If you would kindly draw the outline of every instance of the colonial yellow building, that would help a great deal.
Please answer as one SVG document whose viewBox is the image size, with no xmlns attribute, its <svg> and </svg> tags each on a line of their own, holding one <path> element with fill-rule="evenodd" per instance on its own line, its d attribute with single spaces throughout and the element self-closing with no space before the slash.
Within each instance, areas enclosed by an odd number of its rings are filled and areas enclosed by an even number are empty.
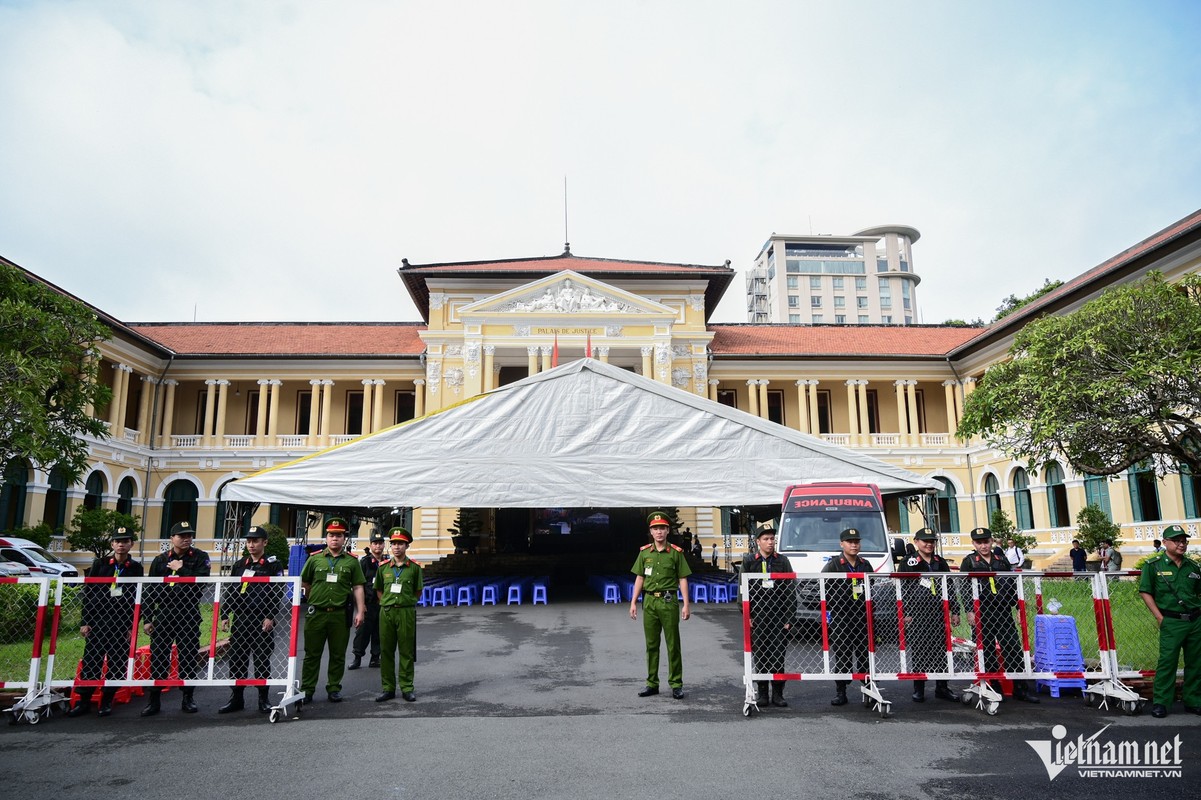
<svg viewBox="0 0 1201 800">
<path fill-rule="evenodd" d="M 0 501 L 0 528 L 46 523 L 59 530 L 79 505 L 115 507 L 142 516 L 151 553 L 175 521 L 192 520 L 200 534 L 199 545 L 217 549 L 228 528 L 219 490 L 229 481 L 438 409 L 584 354 L 940 480 L 936 520 L 949 556 L 969 549 L 964 531 L 986 523 L 991 508 L 1004 508 L 1022 529 L 1038 534 L 1035 564 L 1046 564 L 1067 551 L 1076 513 L 1087 503 L 1101 504 L 1122 527 L 1126 551 L 1144 552 L 1163 525 L 1179 521 L 1197 533 L 1201 484 L 1195 476 L 1135 472 L 1113 479 L 1085 478 L 1056 463 L 1036 474 L 978 441 L 960 441 L 954 436 L 965 398 L 988 366 L 1005 357 L 1015 332 L 1038 315 L 1068 313 L 1107 288 L 1158 270 L 1177 278 L 1201 267 L 1200 211 L 1128 249 L 998 323 L 985 327 L 866 325 L 720 324 L 708 320 L 736 274 L 728 262 L 714 266 L 641 262 L 562 255 L 532 259 L 418 265 L 403 262 L 398 275 L 423 316 L 421 322 L 337 323 L 126 323 L 95 309 L 113 333 L 102 345 L 101 378 L 114 390 L 110 406 L 94 410 L 108 425 L 109 437 L 89 442 L 93 466 L 78 485 L 69 486 L 55 473 L 22 462 L 8 465 Z M 449 531 L 455 509 L 413 509 L 414 556 L 430 560 L 452 551 Z M 700 535 L 706 550 L 734 531 L 730 509 L 680 509 L 682 522 Z M 254 522 L 276 522 L 298 535 L 317 520 L 302 509 L 262 507 Z M 534 531 L 536 512 L 485 515 L 490 532 L 525 535 Z M 890 527 L 902 534 L 925 524 L 914 510 L 894 501 L 887 510 Z"/>
</svg>

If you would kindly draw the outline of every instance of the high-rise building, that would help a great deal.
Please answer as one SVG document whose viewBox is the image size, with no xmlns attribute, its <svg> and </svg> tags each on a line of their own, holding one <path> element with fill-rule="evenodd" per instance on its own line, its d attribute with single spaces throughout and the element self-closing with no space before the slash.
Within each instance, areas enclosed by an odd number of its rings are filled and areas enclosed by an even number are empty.
<svg viewBox="0 0 1201 800">
<path fill-rule="evenodd" d="M 813 235 L 805 236 L 772 234 L 763 246 L 746 278 L 748 321 L 814 324 L 913 324 L 920 321 L 916 290 L 920 278 L 913 270 L 912 245 L 921 235 L 915 228 L 902 225 L 883 225 L 863 230 L 850 236 Z"/>
</svg>

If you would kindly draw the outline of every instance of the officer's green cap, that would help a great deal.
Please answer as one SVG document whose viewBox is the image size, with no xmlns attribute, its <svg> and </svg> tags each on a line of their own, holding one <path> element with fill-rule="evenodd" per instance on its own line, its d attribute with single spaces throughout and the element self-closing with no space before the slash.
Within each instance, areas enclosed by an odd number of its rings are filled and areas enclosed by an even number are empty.
<svg viewBox="0 0 1201 800">
<path fill-rule="evenodd" d="M 927 541 L 937 541 L 938 536 L 932 529 L 925 527 L 918 530 L 913 536 L 914 540 Z"/>
<path fill-rule="evenodd" d="M 248 539 L 268 539 L 268 534 L 263 530 L 256 526 L 251 526 L 248 530 L 244 538 Z"/>
<path fill-rule="evenodd" d="M 393 542 L 398 542 L 412 543 L 412 537 L 409 531 L 403 527 L 398 526 L 390 529 L 389 532 L 389 540 Z"/>
<path fill-rule="evenodd" d="M 650 514 L 647 519 L 649 527 L 662 526 L 670 527 L 671 523 L 670 519 L 665 512 L 657 511 Z"/>
<path fill-rule="evenodd" d="M 184 521 L 176 524 L 170 529 L 170 536 L 182 535 L 185 536 L 194 536 L 194 530 L 188 521 Z"/>
<path fill-rule="evenodd" d="M 848 528 L 840 532 L 840 541 L 858 541 L 862 538 L 860 532 L 854 528 Z"/>
<path fill-rule="evenodd" d="M 348 528 L 346 521 L 339 517 L 333 517 L 326 522 L 325 527 L 325 533 L 329 534 L 332 533 L 346 535 Z"/>
<path fill-rule="evenodd" d="M 1161 536 L 1166 539 L 1174 539 L 1182 537 L 1186 538 L 1190 538 L 1190 535 L 1181 525 L 1175 524 L 1166 527 Z"/>
<path fill-rule="evenodd" d="M 979 528 L 972 529 L 970 533 L 970 537 L 972 541 L 984 541 L 992 538 L 992 533 L 990 529 L 983 527 L 977 527 Z"/>
</svg>

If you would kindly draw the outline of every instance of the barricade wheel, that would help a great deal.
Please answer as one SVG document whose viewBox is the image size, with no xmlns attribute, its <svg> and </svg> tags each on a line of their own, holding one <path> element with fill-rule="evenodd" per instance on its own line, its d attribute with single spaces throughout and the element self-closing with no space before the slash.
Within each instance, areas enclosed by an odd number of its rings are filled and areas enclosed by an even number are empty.
<svg viewBox="0 0 1201 800">
<path fill-rule="evenodd" d="M 269 714 L 269 722 L 273 724 L 279 722 L 281 718 L 281 711 L 277 708 L 273 708 Z"/>
<path fill-rule="evenodd" d="M 34 711 L 26 711 L 24 714 L 25 721 L 31 725 L 35 725 L 39 722 L 41 718 L 40 714 Z"/>
<path fill-rule="evenodd" d="M 753 704 L 745 703 L 743 707 L 742 712 L 743 716 L 749 718 L 752 714 L 754 710 Z"/>
<path fill-rule="evenodd" d="M 999 702 L 993 701 L 988 703 L 986 709 L 986 713 L 991 716 L 995 716 L 998 712 L 999 706 Z"/>
<path fill-rule="evenodd" d="M 973 694 L 969 692 L 965 691 L 961 694 L 961 701 L 965 706 L 969 706 L 973 703 L 975 698 Z"/>
<path fill-rule="evenodd" d="M 1123 701 L 1122 706 L 1124 712 L 1128 715 L 1136 715 L 1141 712 L 1141 708 L 1142 704 L 1141 700 L 1129 700 L 1127 701 Z"/>
<path fill-rule="evenodd" d="M 881 717 L 886 719 L 891 717 L 891 703 L 886 701 L 879 704 L 879 710 Z"/>
</svg>

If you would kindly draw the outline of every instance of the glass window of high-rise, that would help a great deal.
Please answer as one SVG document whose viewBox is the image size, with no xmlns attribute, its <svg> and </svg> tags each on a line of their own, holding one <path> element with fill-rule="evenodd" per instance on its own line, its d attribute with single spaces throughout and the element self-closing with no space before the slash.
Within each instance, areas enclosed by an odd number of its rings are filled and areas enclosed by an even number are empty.
<svg viewBox="0 0 1201 800">
<path fill-rule="evenodd" d="M 861 314 L 858 317 L 858 324 L 867 324 L 869 321 L 869 316 Z"/>
<path fill-rule="evenodd" d="M 833 278 L 832 277 L 833 287 L 836 290 L 844 290 L 844 278 L 840 276 L 837 276 Z"/>
<path fill-rule="evenodd" d="M 843 314 L 835 314 L 835 324 L 846 324 L 846 316 Z"/>
<path fill-rule="evenodd" d="M 795 308 L 799 307 L 799 297 L 795 295 L 788 295 L 788 308 Z"/>
<path fill-rule="evenodd" d="M 811 296 L 810 298 L 811 308 L 818 308 L 822 307 L 822 298 L 819 296 Z"/>
<path fill-rule="evenodd" d="M 815 324 L 820 324 L 824 322 L 824 314 L 812 314 L 812 322 Z"/>
<path fill-rule="evenodd" d="M 799 289 L 799 278 L 796 276 L 787 276 L 786 281 L 786 285 L 788 290 L 794 290 Z"/>
<path fill-rule="evenodd" d="M 810 276 L 809 281 L 809 285 L 811 290 L 820 290 L 822 287 L 822 279 L 818 276 Z"/>
<path fill-rule="evenodd" d="M 858 291 L 865 291 L 867 287 L 867 281 L 865 277 L 855 277 L 855 289 Z"/>
<path fill-rule="evenodd" d="M 868 300 L 867 296 L 857 296 L 856 299 L 856 307 L 860 309 L 865 309 L 869 307 Z"/>
<path fill-rule="evenodd" d="M 801 319 L 799 314 L 789 314 L 789 320 L 788 318 L 789 323 L 800 323 Z"/>
<path fill-rule="evenodd" d="M 846 304 L 846 300 L 845 296 L 838 295 L 834 297 L 834 304 L 835 308 L 845 308 Z"/>
</svg>

